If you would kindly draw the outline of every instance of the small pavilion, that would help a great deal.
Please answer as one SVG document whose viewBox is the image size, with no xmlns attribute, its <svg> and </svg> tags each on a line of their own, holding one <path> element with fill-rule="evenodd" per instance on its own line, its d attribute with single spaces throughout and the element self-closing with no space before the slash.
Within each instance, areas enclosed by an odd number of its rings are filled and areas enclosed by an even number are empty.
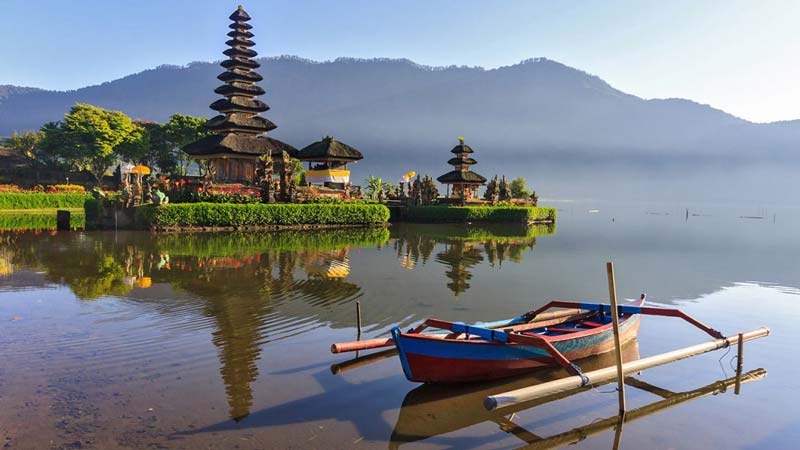
<svg viewBox="0 0 800 450">
<path fill-rule="evenodd" d="M 451 151 L 456 156 L 448 160 L 448 164 L 455 166 L 453 170 L 437 178 L 440 183 L 447 185 L 448 192 L 446 197 L 467 200 L 478 196 L 478 188 L 487 182 L 486 178 L 468 169 L 478 162 L 469 156 L 475 152 L 470 147 L 464 143 L 464 139 L 460 137 L 459 142 Z"/>
<path fill-rule="evenodd" d="M 328 188 L 349 192 L 350 184 L 350 172 L 348 168 L 348 163 L 354 163 L 364 158 L 363 154 L 358 150 L 329 136 L 327 136 L 320 141 L 315 142 L 300 150 L 297 154 L 298 159 L 309 164 L 305 174 L 306 182 L 313 185 L 321 185 Z"/>
<path fill-rule="evenodd" d="M 221 113 L 208 121 L 206 126 L 214 133 L 184 147 L 183 151 L 196 160 L 204 160 L 208 168 L 207 179 L 208 183 L 239 183 L 248 185 L 261 184 L 273 187 L 272 172 L 276 174 L 274 193 L 277 198 L 285 197 L 290 182 L 291 168 L 290 158 L 296 156 L 297 150 L 290 145 L 265 135 L 278 126 L 259 114 L 269 110 L 269 105 L 255 98 L 266 92 L 256 84 L 264 78 L 254 71 L 261 65 L 253 59 L 258 54 L 250 48 L 256 44 L 252 40 L 252 26 L 247 23 L 251 18 L 241 5 L 230 17 L 228 49 L 223 52 L 229 58 L 220 64 L 226 71 L 216 77 L 225 83 L 214 91 L 224 97 L 212 103 L 209 108 Z"/>
</svg>

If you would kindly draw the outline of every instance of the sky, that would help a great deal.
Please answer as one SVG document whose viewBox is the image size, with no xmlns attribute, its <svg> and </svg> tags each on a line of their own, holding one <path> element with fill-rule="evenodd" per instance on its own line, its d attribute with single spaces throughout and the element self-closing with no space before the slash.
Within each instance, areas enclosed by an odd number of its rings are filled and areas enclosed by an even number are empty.
<svg viewBox="0 0 800 450">
<path fill-rule="evenodd" d="M 193 61 L 222 60 L 229 15 L 241 1 L 253 19 L 256 48 L 261 56 L 294 55 L 321 61 L 343 57 L 382 57 L 405 58 L 431 66 L 463 65 L 493 68 L 514 64 L 532 57 L 546 57 L 599 76 L 617 89 L 645 98 L 686 98 L 707 104 L 754 122 L 800 119 L 800 0 L 615 0 L 549 1 L 527 0 L 274 0 L 0 0 L 0 83 L 66 90 L 109 81 L 163 64 L 183 65 Z"/>
</svg>

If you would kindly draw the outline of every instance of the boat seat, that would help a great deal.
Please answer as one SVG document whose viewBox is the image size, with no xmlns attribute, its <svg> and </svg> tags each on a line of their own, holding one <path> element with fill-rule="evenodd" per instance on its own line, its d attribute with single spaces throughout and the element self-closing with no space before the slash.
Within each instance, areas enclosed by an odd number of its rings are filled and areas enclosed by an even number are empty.
<svg viewBox="0 0 800 450">
<path fill-rule="evenodd" d="M 579 328 L 567 327 L 548 327 L 548 331 L 567 333 L 571 333 L 579 331 L 583 331 Z"/>
</svg>

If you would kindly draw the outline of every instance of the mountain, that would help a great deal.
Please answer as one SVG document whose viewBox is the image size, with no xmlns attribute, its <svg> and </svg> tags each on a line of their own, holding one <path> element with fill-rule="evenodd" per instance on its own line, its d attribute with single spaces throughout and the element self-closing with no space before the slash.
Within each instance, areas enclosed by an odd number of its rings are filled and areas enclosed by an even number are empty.
<svg viewBox="0 0 800 450">
<path fill-rule="evenodd" d="M 13 96 L 42 90 L 36 88 L 28 87 L 24 87 L 9 85 L 0 85 L 0 101 L 9 97 Z"/>
<path fill-rule="evenodd" d="M 271 134 L 300 148 L 329 134 L 362 150 L 368 158 L 359 165 L 400 173 L 413 161 L 422 168 L 440 171 L 459 135 L 478 151 L 475 156 L 488 175 L 504 164 L 526 165 L 547 161 L 591 163 L 626 161 L 642 164 L 680 163 L 746 164 L 753 161 L 800 161 L 800 121 L 754 124 L 714 108 L 684 99 L 642 99 L 614 88 L 600 78 L 545 58 L 530 59 L 515 65 L 488 70 L 478 67 L 427 67 L 402 59 L 363 59 L 341 58 L 326 63 L 286 56 L 260 59 L 266 94 L 263 99 L 273 108 L 264 115 L 279 125 Z M 103 84 L 66 92 L 0 87 L 0 136 L 19 130 L 39 128 L 45 122 L 59 120 L 76 101 L 122 111 L 134 118 L 163 121 L 176 112 L 211 117 L 210 103 L 219 97 L 212 90 L 221 83 L 215 77 L 223 70 L 215 63 L 197 62 L 184 67 L 162 66 Z"/>
</svg>

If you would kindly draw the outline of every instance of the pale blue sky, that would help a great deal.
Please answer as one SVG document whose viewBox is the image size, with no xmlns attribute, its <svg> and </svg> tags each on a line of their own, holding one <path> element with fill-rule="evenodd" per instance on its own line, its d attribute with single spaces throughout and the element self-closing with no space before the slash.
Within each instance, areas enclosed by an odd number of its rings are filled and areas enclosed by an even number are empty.
<svg viewBox="0 0 800 450">
<path fill-rule="evenodd" d="M 800 119 L 800 0 L 670 0 L 584 1 L 438 0 L 391 1 L 387 0 L 252 0 L 242 2 L 254 20 L 258 53 L 265 56 L 290 54 L 323 61 L 341 56 L 364 57 L 402 57 L 427 65 L 478 65 L 491 68 L 542 56 L 596 74 L 621 90 L 646 98 L 682 97 L 709 104 L 752 121 Z M 229 15 L 239 2 L 224 0 L 0 0 L 0 84 L 26 85 L 54 89 L 72 89 L 114 79 L 155 66 L 222 59 Z"/>
</svg>

